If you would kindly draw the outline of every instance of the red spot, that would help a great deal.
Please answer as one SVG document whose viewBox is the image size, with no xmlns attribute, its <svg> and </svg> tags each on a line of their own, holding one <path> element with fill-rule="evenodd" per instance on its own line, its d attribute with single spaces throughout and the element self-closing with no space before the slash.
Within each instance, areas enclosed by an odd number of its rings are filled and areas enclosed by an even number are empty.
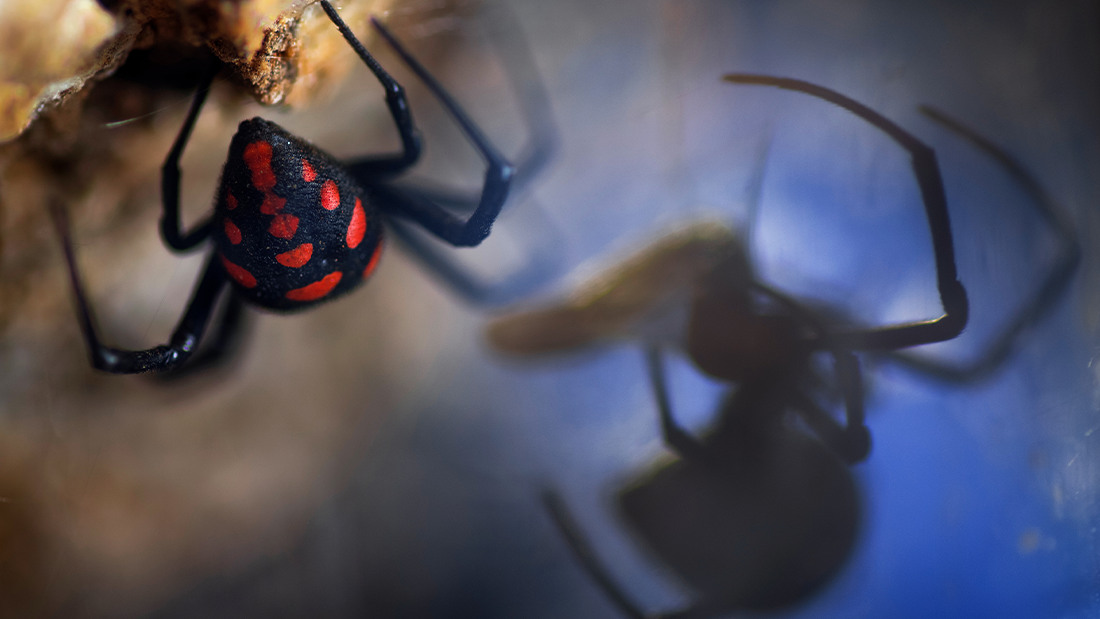
<svg viewBox="0 0 1100 619">
<path fill-rule="evenodd" d="M 241 243 L 242 239 L 242 235 L 240 229 L 227 217 L 223 221 L 225 235 L 230 241 L 234 245 Z"/>
<path fill-rule="evenodd" d="M 252 184 L 265 195 L 259 209 L 263 215 L 275 215 L 268 228 L 269 233 L 279 238 L 288 239 L 292 238 L 296 232 L 299 222 L 296 216 L 281 213 L 287 201 L 271 192 L 276 183 L 276 176 L 271 166 L 272 154 L 272 145 L 265 141 L 257 141 L 246 146 L 243 157 L 252 174 Z M 303 160 L 303 177 L 316 174 L 307 162 Z"/>
<path fill-rule="evenodd" d="M 237 199 L 227 189 L 226 198 L 226 203 L 228 210 L 233 210 L 237 208 L 238 204 Z"/>
<path fill-rule="evenodd" d="M 273 215 L 279 212 L 285 204 L 286 200 L 275 195 L 275 194 L 269 192 L 264 194 L 264 199 L 260 207 L 260 213 L 267 215 Z"/>
<path fill-rule="evenodd" d="M 276 237 L 284 239 L 290 239 L 295 235 L 299 222 L 299 218 L 290 214 L 278 214 L 272 220 L 268 230 L 270 234 Z"/>
<path fill-rule="evenodd" d="M 307 182 L 311 182 L 315 180 L 317 175 L 313 168 L 307 160 L 303 159 L 302 162 L 302 175 L 303 179 Z"/>
<path fill-rule="evenodd" d="M 253 275 L 247 270 L 231 262 L 223 255 L 219 253 L 219 257 L 227 273 L 238 283 L 246 288 L 252 288 L 257 285 L 257 281 Z"/>
<path fill-rule="evenodd" d="M 267 141 L 259 141 L 247 145 L 244 151 L 243 158 L 252 173 L 252 185 L 260 191 L 265 193 L 271 190 L 276 184 L 276 175 L 271 167 L 272 147 Z"/>
<path fill-rule="evenodd" d="M 362 242 L 366 229 L 366 217 L 359 198 L 356 198 L 352 216 L 346 235 L 347 247 L 354 249 Z"/>
<path fill-rule="evenodd" d="M 363 278 L 365 279 L 369 277 L 378 264 L 383 248 L 383 243 L 380 241 L 376 248 L 363 273 Z"/>
<path fill-rule="evenodd" d="M 323 208 L 330 211 L 339 208 L 341 200 L 338 189 L 335 182 L 329 178 L 323 185 L 321 191 L 321 201 Z"/>
<path fill-rule="evenodd" d="M 311 259 L 313 246 L 309 243 L 305 243 L 292 250 L 276 255 L 276 261 L 282 265 L 287 267 L 298 268 L 306 264 Z"/>
<path fill-rule="evenodd" d="M 319 281 L 313 283 L 306 286 L 288 291 L 285 295 L 287 299 L 295 301 L 313 301 L 321 298 L 328 294 L 339 282 L 342 277 L 342 272 L 336 271 L 327 275 Z"/>
</svg>

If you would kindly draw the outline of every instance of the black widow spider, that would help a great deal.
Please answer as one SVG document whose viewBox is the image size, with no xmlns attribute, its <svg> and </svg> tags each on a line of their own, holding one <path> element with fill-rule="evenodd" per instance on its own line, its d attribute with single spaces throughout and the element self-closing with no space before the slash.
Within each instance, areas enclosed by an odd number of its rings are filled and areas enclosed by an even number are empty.
<svg viewBox="0 0 1100 619">
<path fill-rule="evenodd" d="M 542 494 L 547 510 L 586 571 L 624 614 L 636 618 L 704 618 L 740 610 L 767 611 L 794 605 L 819 590 L 839 572 L 854 547 L 860 520 L 859 492 L 848 466 L 868 457 L 871 437 L 864 421 L 864 390 L 856 351 L 886 352 L 955 338 L 967 324 L 968 297 L 957 277 L 945 194 L 933 151 L 894 123 L 849 98 L 804 81 L 735 73 L 724 78 L 733 83 L 775 86 L 832 101 L 883 131 L 910 152 L 930 228 L 943 316 L 932 320 L 870 329 L 840 329 L 822 313 L 755 279 L 743 240 L 723 224 L 704 221 L 670 234 L 602 275 L 560 305 L 501 317 L 488 328 L 489 343 L 502 352 L 529 355 L 566 351 L 607 339 L 627 337 L 647 339 L 646 360 L 665 445 L 678 459 L 657 464 L 617 493 L 621 516 L 646 547 L 698 594 L 692 606 L 673 612 L 644 613 L 605 568 L 560 494 L 549 488 Z M 925 106 L 923 113 L 985 151 L 1024 188 L 1067 248 L 1034 296 L 1010 320 L 985 353 L 970 364 L 946 364 L 920 357 L 898 356 L 900 361 L 937 376 L 960 381 L 981 379 L 1006 359 L 1016 336 L 1050 309 L 1076 267 L 1079 252 L 1071 229 L 1035 180 L 999 148 L 943 114 Z M 662 349 L 669 318 L 684 317 L 674 341 L 704 374 L 734 385 L 720 406 L 714 426 L 698 439 L 676 423 L 668 396 Z M 818 401 L 840 391 L 847 421 L 841 425 Z M 831 357 L 835 387 L 829 387 L 813 359 L 818 352 Z M 753 190 L 759 200 L 763 160 Z M 791 425 L 788 411 L 796 412 L 803 426 Z"/>
<path fill-rule="evenodd" d="M 528 178 L 547 160 L 553 137 L 549 126 L 533 127 L 532 147 L 516 168 L 508 162 L 432 75 L 373 17 L 371 24 L 444 107 L 489 165 L 477 200 L 452 192 L 396 185 L 390 181 L 417 163 L 421 153 L 421 137 L 413 122 L 405 92 L 362 45 L 327 0 L 319 0 L 325 12 L 385 89 L 386 103 L 400 136 L 402 151 L 397 155 L 367 157 L 343 163 L 272 122 L 259 118 L 243 121 L 232 139 L 216 198 L 213 216 L 189 231 L 181 230 L 179 206 L 181 156 L 218 69 L 209 70 L 200 83 L 185 120 L 162 168 L 163 213 L 160 228 L 164 241 L 173 251 L 188 251 L 212 237 L 215 246 L 169 343 L 146 350 L 124 350 L 103 345 L 97 335 L 95 323 L 77 268 L 64 208 L 55 201 L 50 205 L 64 249 L 82 329 L 94 368 L 119 374 L 178 369 L 196 350 L 225 285 L 232 287 L 213 346 L 184 370 L 219 357 L 233 338 L 245 302 L 276 312 L 297 312 L 351 291 L 369 276 L 377 264 L 383 244 L 383 215 L 409 219 L 452 246 L 476 246 L 487 237 L 511 190 Z M 393 230 L 459 291 L 475 297 L 479 288 L 455 267 L 450 267 L 417 235 L 394 221 Z M 542 87 L 527 85 L 519 94 L 527 121 L 547 112 Z M 507 67 L 529 60 L 522 49 L 501 59 Z M 456 211 L 473 210 L 464 221 L 442 205 Z"/>
</svg>

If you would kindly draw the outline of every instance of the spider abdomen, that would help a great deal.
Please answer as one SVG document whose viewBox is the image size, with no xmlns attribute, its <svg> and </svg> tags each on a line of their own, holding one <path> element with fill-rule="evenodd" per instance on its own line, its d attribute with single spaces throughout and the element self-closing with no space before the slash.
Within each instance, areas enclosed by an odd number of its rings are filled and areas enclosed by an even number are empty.
<svg viewBox="0 0 1100 619">
<path fill-rule="evenodd" d="M 373 271 L 381 251 L 382 229 L 380 214 L 370 199 L 333 158 L 272 122 L 256 118 L 242 122 L 232 141 L 215 205 L 214 237 L 221 264 L 238 292 L 246 299 L 259 306 L 278 311 L 296 311 L 336 297 L 355 288 Z"/>
</svg>

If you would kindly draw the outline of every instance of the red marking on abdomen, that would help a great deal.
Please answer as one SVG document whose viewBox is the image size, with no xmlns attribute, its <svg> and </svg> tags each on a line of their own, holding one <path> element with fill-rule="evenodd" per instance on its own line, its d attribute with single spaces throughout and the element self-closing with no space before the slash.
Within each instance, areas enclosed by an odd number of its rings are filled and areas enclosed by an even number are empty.
<svg viewBox="0 0 1100 619">
<path fill-rule="evenodd" d="M 295 301 L 313 301 L 321 298 L 328 294 L 338 284 L 342 277 L 342 272 L 336 271 L 327 275 L 320 280 L 306 286 L 288 291 L 285 295 L 287 299 Z"/>
<path fill-rule="evenodd" d="M 268 192 L 264 194 L 264 198 L 260 208 L 260 213 L 267 215 L 274 215 L 281 211 L 285 204 L 286 200 L 277 196 L 273 193 Z"/>
<path fill-rule="evenodd" d="M 257 285 L 257 281 L 253 275 L 247 270 L 231 262 L 223 255 L 219 252 L 219 257 L 227 273 L 238 283 L 246 288 L 252 288 Z"/>
<path fill-rule="evenodd" d="M 341 200 L 337 186 L 333 180 L 329 179 L 323 185 L 321 191 L 321 203 L 323 208 L 330 211 L 339 208 Z"/>
<path fill-rule="evenodd" d="M 232 210 L 236 209 L 238 205 L 238 201 L 232 193 L 227 190 L 226 195 L 226 205 L 228 210 Z"/>
<path fill-rule="evenodd" d="M 359 198 L 356 198 L 351 220 L 346 233 L 346 241 L 348 247 L 354 249 L 360 244 L 364 236 L 366 229 L 366 220 L 365 213 Z"/>
<path fill-rule="evenodd" d="M 299 218 L 290 214 L 278 214 L 272 220 L 268 230 L 270 234 L 278 238 L 286 239 L 290 239 L 295 235 L 299 222 Z"/>
<path fill-rule="evenodd" d="M 247 145 L 244 151 L 243 158 L 252 173 L 252 184 L 258 190 L 265 193 L 271 190 L 276 184 L 276 175 L 271 167 L 272 147 L 267 141 L 258 141 Z"/>
<path fill-rule="evenodd" d="M 362 277 L 365 279 L 369 277 L 378 264 L 383 248 L 383 242 L 380 240 L 372 256 L 364 270 Z"/>
<path fill-rule="evenodd" d="M 274 194 L 272 190 L 276 183 L 276 176 L 271 166 L 272 154 L 272 145 L 265 141 L 257 141 L 246 146 L 243 157 L 251 172 L 253 186 L 263 193 L 263 200 L 260 206 L 260 212 L 265 215 L 278 215 L 269 228 L 272 234 L 281 238 L 291 238 L 297 227 L 297 218 L 293 218 L 293 225 L 288 225 L 288 216 L 279 215 L 287 200 Z M 282 236 L 289 232 L 289 236 Z M 280 221 L 281 216 L 284 220 Z"/>
<path fill-rule="evenodd" d="M 224 231 L 226 236 L 230 241 L 234 245 L 241 243 L 242 239 L 242 235 L 240 230 L 227 216 L 223 222 Z"/>
<path fill-rule="evenodd" d="M 298 268 L 306 264 L 311 259 L 313 247 L 311 243 L 305 243 L 292 250 L 276 255 L 276 261 L 282 265 L 287 267 Z"/>
<path fill-rule="evenodd" d="M 303 180 L 307 182 L 311 182 L 315 180 L 317 176 L 315 171 L 311 165 L 307 160 L 303 159 L 302 162 L 302 176 Z"/>
</svg>

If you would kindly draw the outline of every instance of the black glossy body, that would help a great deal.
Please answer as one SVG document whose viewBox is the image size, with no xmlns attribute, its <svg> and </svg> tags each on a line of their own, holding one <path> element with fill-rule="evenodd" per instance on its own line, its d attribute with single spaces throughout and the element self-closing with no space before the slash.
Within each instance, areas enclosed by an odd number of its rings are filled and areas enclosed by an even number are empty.
<svg viewBox="0 0 1100 619">
<path fill-rule="evenodd" d="M 732 609 L 765 611 L 787 607 L 809 598 L 832 580 L 849 559 L 861 524 L 861 504 L 856 483 L 848 466 L 819 439 L 790 424 L 784 413 L 789 405 L 769 385 L 758 382 L 729 394 L 719 413 L 719 426 L 701 438 L 702 457 L 687 457 L 648 472 L 617 496 L 622 517 L 638 540 L 694 590 L 702 593 L 693 611 L 705 616 L 722 614 Z"/>
<path fill-rule="evenodd" d="M 297 311 L 337 297 L 357 287 L 377 262 L 383 236 L 381 212 L 343 167 L 327 154 L 269 121 L 257 118 L 242 122 L 232 141 L 215 203 L 215 247 L 237 293 L 253 304 L 276 311 Z M 320 295 L 333 279 L 332 289 Z M 294 296 L 291 290 L 307 291 Z"/>
</svg>

